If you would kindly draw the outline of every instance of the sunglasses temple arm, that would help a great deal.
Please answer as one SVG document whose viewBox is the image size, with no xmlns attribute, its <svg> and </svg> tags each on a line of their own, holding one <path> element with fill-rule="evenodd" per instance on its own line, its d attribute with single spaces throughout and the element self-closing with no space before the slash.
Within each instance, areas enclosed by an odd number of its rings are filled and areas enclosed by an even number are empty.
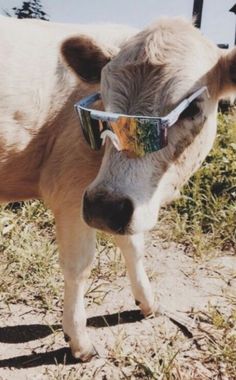
<svg viewBox="0 0 236 380">
<path fill-rule="evenodd" d="M 170 127 L 174 124 L 176 123 L 179 118 L 180 114 L 187 108 L 190 103 L 189 102 L 186 98 L 185 100 L 180 103 L 179 106 L 178 106 L 165 117 L 162 119 L 165 119 L 168 123 L 168 127 Z"/>
<path fill-rule="evenodd" d="M 206 86 L 205 86 L 198 90 L 189 97 L 188 98 L 183 100 L 178 106 L 165 117 L 163 119 L 167 120 L 168 122 L 168 126 L 170 127 L 177 122 L 178 119 L 181 114 L 191 103 L 194 100 L 199 96 L 205 91 L 207 91 L 208 98 L 209 96 L 208 90 Z"/>
<path fill-rule="evenodd" d="M 91 104 L 101 99 L 101 94 L 99 93 L 95 93 L 93 94 L 88 96 L 79 101 L 75 104 L 75 108 L 76 107 L 80 108 L 78 107 L 86 108 Z"/>
</svg>

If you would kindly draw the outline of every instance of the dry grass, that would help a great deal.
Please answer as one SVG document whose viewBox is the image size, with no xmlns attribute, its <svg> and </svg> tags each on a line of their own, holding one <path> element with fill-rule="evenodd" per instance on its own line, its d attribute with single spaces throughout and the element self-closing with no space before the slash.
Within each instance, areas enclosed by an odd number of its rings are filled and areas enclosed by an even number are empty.
<svg viewBox="0 0 236 380">
<path fill-rule="evenodd" d="M 53 219 L 49 211 L 47 211 L 39 201 L 25 202 L 24 205 L 15 209 L 10 206 L 2 207 L 1 211 L 0 228 L 0 241 L 1 261 L 0 266 L 1 274 L 0 283 L 1 299 L 6 303 L 20 303 L 29 304 L 36 308 L 47 310 L 57 303 L 62 293 L 62 279 L 58 263 L 58 259 L 56 253 L 57 248 L 55 242 Z"/>
<path fill-rule="evenodd" d="M 130 337 L 124 325 L 110 331 L 113 338 L 113 342 L 106 357 L 101 357 L 95 364 L 70 366 L 59 364 L 53 367 L 45 367 L 43 374 L 39 379 L 76 380 L 105 379 L 190 380 L 236 380 L 236 294 L 226 294 L 230 312 L 226 313 L 222 310 L 210 305 L 208 311 L 203 315 L 197 317 L 211 328 L 215 333 L 204 332 L 203 346 L 197 348 L 193 339 L 186 339 L 177 327 L 173 329 L 163 323 L 156 324 L 155 319 L 147 325 L 153 330 L 147 345 L 143 343 L 142 336 Z M 0 271 L 0 306 L 2 310 L 13 304 L 25 304 L 40 313 L 52 313 L 60 320 L 62 308 L 63 281 L 58 259 L 53 217 L 39 201 L 31 201 L 18 206 L 2 206 L 0 210 L 0 250 L 1 254 Z M 168 240 L 172 239 L 188 248 L 188 254 L 203 259 L 223 251 L 231 254 L 235 254 L 235 200 L 236 188 L 235 145 L 232 132 L 236 125 L 233 115 L 225 116 L 219 115 L 220 132 L 214 149 L 199 172 L 184 190 L 184 198 L 163 214 L 162 224 L 165 232 L 162 237 Z M 118 277 L 122 282 L 127 274 L 120 253 L 110 240 L 98 234 L 97 257 L 91 275 L 86 297 L 87 305 L 101 305 L 103 301 L 110 293 L 111 286 Z M 166 222 L 170 228 L 167 236 Z"/>
</svg>

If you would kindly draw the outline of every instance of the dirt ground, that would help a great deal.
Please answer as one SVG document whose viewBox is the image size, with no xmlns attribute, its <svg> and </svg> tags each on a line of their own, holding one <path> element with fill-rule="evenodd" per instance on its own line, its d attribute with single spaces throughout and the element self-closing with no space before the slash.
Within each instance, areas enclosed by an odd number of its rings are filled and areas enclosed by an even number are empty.
<svg viewBox="0 0 236 380">
<path fill-rule="evenodd" d="M 92 303 L 88 294 L 87 300 L 88 324 L 91 337 L 99 355 L 89 363 L 77 363 L 71 356 L 63 337 L 61 326 L 61 307 L 46 313 L 36 311 L 28 305 L 18 304 L 0 305 L 0 380 L 43 379 L 96 379 L 100 380 L 131 379 L 173 379 L 200 380 L 209 379 L 236 380 L 236 374 L 227 375 L 227 370 L 224 358 L 225 347 L 221 347 L 220 343 L 228 328 L 225 324 L 229 323 L 236 300 L 236 257 L 231 254 L 201 262 L 197 262 L 187 255 L 182 247 L 172 244 L 165 248 L 153 239 L 148 245 L 145 261 L 147 270 L 155 292 L 156 299 L 160 307 L 160 314 L 145 320 L 135 306 L 128 279 L 124 272 L 119 277 L 108 280 L 97 279 L 96 288 L 103 290 L 102 302 Z M 230 324 L 230 337 L 236 334 L 235 325 Z M 107 265 L 106 261 L 101 265 Z"/>
</svg>

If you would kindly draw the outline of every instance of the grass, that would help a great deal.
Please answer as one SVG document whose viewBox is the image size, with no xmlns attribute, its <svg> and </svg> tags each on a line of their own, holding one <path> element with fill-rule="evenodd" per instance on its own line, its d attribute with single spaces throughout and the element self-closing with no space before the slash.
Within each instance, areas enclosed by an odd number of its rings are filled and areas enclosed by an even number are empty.
<svg viewBox="0 0 236 380">
<path fill-rule="evenodd" d="M 235 114 L 231 113 L 225 115 L 219 114 L 218 133 L 214 147 L 198 172 L 192 178 L 182 191 L 182 198 L 163 211 L 160 224 L 164 229 L 163 240 L 167 239 L 181 243 L 191 251 L 199 256 L 205 256 L 216 250 L 235 252 L 236 246 L 236 142 L 236 121 Z M 26 202 L 18 207 L 6 206 L 0 207 L 0 245 L 1 261 L 0 266 L 2 275 L 0 279 L 0 285 L 1 297 L 7 302 L 29 302 L 29 298 L 24 296 L 25 288 L 34 286 L 31 300 L 35 301 L 34 306 L 41 305 L 47 310 L 62 292 L 62 286 L 61 273 L 56 252 L 54 222 L 52 214 L 38 201 Z M 91 277 L 94 281 L 98 278 L 108 282 L 118 275 L 124 276 L 126 272 L 119 251 L 114 249 L 113 241 L 102 234 L 98 234 L 98 253 L 96 265 L 92 271 Z M 15 291 L 9 293 L 9 287 Z M 165 229 L 167 223 L 169 228 Z"/>
<path fill-rule="evenodd" d="M 181 243 L 198 257 L 204 256 L 205 257 L 216 251 L 226 251 L 235 252 L 236 248 L 236 138 L 236 110 L 226 115 L 219 114 L 218 119 L 218 131 L 216 140 L 213 148 L 208 156 L 202 166 L 183 189 L 181 198 L 162 212 L 160 224 L 164 226 L 162 238 Z M 170 229 L 165 229 L 166 223 Z"/>
<path fill-rule="evenodd" d="M 69 367 L 60 364 L 55 368 L 45 368 L 44 373 L 45 378 L 62 380 L 91 379 L 101 375 L 103 379 L 116 378 L 112 373 L 117 373 L 117 379 L 178 380 L 201 380 L 210 379 L 203 372 L 199 375 L 193 371 L 197 364 L 207 367 L 211 377 L 216 373 L 215 379 L 224 378 L 217 374 L 225 372 L 230 380 L 235 379 L 236 367 L 236 297 L 230 294 L 228 301 L 231 307 L 229 316 L 214 307 L 208 307 L 208 324 L 221 333 L 221 340 L 214 340 L 209 335 L 206 339 L 207 351 L 195 359 L 184 353 L 181 337 L 176 329 L 167 335 L 164 324 L 156 328 L 153 324 L 153 339 L 146 347 L 140 336 L 132 345 L 132 349 L 128 353 L 126 345 L 129 338 L 121 326 L 116 333 L 114 344 L 107 357 L 102 360 L 99 368 L 84 365 Z M 221 253 L 235 253 L 236 243 L 235 229 L 236 221 L 236 129 L 235 114 L 231 113 L 226 115 L 219 114 L 219 126 L 217 138 L 213 149 L 200 169 L 182 191 L 182 198 L 162 212 L 162 218 L 159 223 L 162 228 L 161 236 L 163 240 L 175 241 L 184 245 L 191 256 L 204 258 Z M 25 304 L 42 313 L 51 312 L 61 317 L 63 291 L 63 281 L 58 259 L 53 216 L 38 200 L 18 205 L 2 206 L 0 210 L 0 295 L 1 307 L 13 304 Z M 94 304 L 100 305 L 109 292 L 110 285 L 117 277 L 122 278 L 127 274 L 119 251 L 115 248 L 111 239 L 98 234 L 97 255 L 96 261 L 91 273 L 89 286 L 86 295 L 87 305 Z"/>
<path fill-rule="evenodd" d="M 128 340 L 131 338 L 126 334 L 125 328 L 119 327 L 115 335 L 115 339 L 114 344 L 107 357 L 101 357 L 98 366 L 94 365 L 88 370 L 85 365 L 69 368 L 64 365 L 59 365 L 56 370 L 46 369 L 45 372 L 47 379 L 60 380 L 75 380 L 79 378 L 83 380 L 94 379 L 107 379 L 131 380 L 135 379 L 156 380 L 182 380 L 182 377 L 178 376 L 178 370 L 176 370 L 176 364 L 175 359 L 179 354 L 180 350 L 176 343 L 179 340 L 177 336 L 179 333 L 175 331 L 167 337 L 164 330 L 158 327 L 158 333 L 154 324 L 153 329 L 153 336 L 150 341 L 148 347 L 142 341 L 141 337 L 137 337 L 130 348 Z M 159 335 L 161 329 L 167 341 L 161 343 L 161 348 L 159 347 L 160 343 L 155 339 L 155 335 Z"/>
<path fill-rule="evenodd" d="M 53 218 L 50 212 L 37 200 L 32 202 L 25 202 L 23 206 L 14 208 L 10 206 L 2 207 L 1 211 L 0 226 L 0 251 L 1 257 L 0 268 L 1 272 L 0 285 L 1 299 L 6 303 L 16 303 L 20 302 L 32 305 L 36 308 L 48 310 L 57 301 L 62 290 L 62 281 L 56 253 L 57 248 L 55 242 Z"/>
<path fill-rule="evenodd" d="M 231 313 L 227 316 L 215 307 L 209 307 L 209 318 L 208 323 L 216 329 L 220 334 L 220 339 L 214 339 L 211 334 L 206 337 L 208 351 L 205 359 L 213 363 L 215 367 L 220 370 L 222 376 L 226 376 L 230 379 L 235 379 L 236 373 L 236 307 L 231 308 Z M 232 301 L 235 302 L 236 298 L 232 296 Z"/>
</svg>

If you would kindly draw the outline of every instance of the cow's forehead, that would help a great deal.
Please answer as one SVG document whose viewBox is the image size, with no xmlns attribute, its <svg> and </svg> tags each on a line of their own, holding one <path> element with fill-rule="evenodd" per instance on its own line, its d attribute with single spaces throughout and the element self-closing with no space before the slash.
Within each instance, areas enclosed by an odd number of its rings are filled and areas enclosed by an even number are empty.
<svg viewBox="0 0 236 380">
<path fill-rule="evenodd" d="M 219 57 L 218 49 L 214 44 L 210 42 L 189 22 L 182 19 L 176 18 L 174 19 L 163 19 L 158 22 L 134 37 L 124 45 L 117 57 L 108 64 L 104 71 L 102 87 L 106 103 L 110 104 L 111 102 L 120 103 L 115 105 L 116 111 L 127 111 L 124 104 L 128 99 L 132 109 L 132 102 L 136 104 L 137 108 L 143 107 L 145 112 L 147 112 L 147 107 L 151 108 L 155 106 L 160 109 L 173 105 L 186 95 L 203 85 L 208 85 L 208 74 L 216 63 Z"/>
<path fill-rule="evenodd" d="M 134 64 L 146 62 L 152 63 L 154 65 L 161 65 L 170 63 L 174 60 L 184 56 L 191 57 L 192 55 L 199 54 L 199 59 L 206 58 L 212 61 L 217 50 L 216 46 L 203 36 L 200 30 L 194 27 L 192 23 L 182 18 L 163 18 L 126 42 L 117 56 L 111 63 L 114 68 L 120 64 Z"/>
</svg>

